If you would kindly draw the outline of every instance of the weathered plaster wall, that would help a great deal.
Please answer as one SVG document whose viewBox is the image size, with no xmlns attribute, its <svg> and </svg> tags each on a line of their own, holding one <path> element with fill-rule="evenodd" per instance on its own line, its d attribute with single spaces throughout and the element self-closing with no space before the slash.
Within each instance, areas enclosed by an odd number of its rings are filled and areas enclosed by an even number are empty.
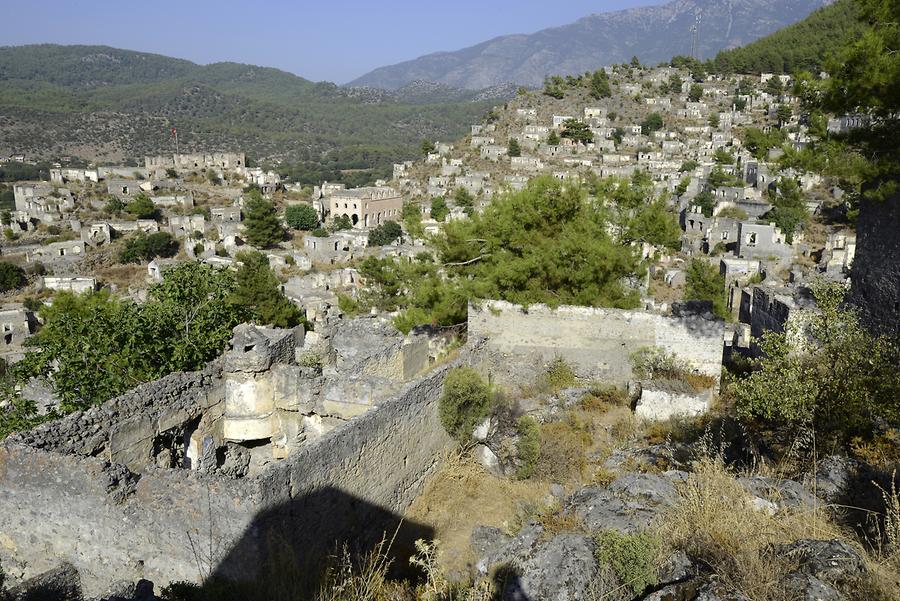
<svg viewBox="0 0 900 601">
<path fill-rule="evenodd" d="M 638 311 L 565 306 L 554 309 L 541 305 L 532 305 L 526 310 L 519 306 L 497 301 L 485 301 L 479 306 L 469 306 L 468 335 L 473 339 L 486 338 L 492 376 L 504 385 L 519 385 L 532 382 L 537 373 L 527 374 L 527 369 L 540 369 L 559 355 L 571 365 L 579 376 L 624 384 L 633 377 L 629 355 L 640 348 L 658 346 L 688 362 L 699 372 L 716 378 L 720 376 L 723 347 L 724 322 L 700 316 L 673 317 Z"/>
<path fill-rule="evenodd" d="M 644 385 L 635 407 L 635 414 L 638 418 L 648 420 L 665 420 L 678 416 L 692 417 L 706 412 L 711 405 L 713 393 L 711 389 L 701 392 L 696 392 L 686 385 L 678 382 L 651 382 Z"/>
<path fill-rule="evenodd" d="M 377 541 L 386 531 L 389 537 L 400 524 L 400 515 L 420 493 L 427 477 L 437 468 L 444 454 L 453 445 L 438 419 L 437 406 L 446 372 L 453 366 L 448 365 L 409 385 L 389 401 L 327 434 L 313 444 L 306 446 L 259 478 L 262 512 L 219 565 L 219 573 L 228 576 L 246 575 L 245 556 L 255 557 L 258 565 L 271 561 L 274 554 L 285 555 L 280 545 L 287 544 L 299 561 L 333 552 L 335 545 L 343 541 L 362 546 Z"/>
</svg>

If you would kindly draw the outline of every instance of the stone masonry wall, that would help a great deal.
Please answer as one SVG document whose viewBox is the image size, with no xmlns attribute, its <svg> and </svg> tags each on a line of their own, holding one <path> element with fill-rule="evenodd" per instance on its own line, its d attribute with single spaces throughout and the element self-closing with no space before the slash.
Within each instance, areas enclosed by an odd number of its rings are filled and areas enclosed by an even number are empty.
<svg viewBox="0 0 900 601">
<path fill-rule="evenodd" d="M 138 471 L 150 458 L 150 448 L 155 435 L 180 426 L 224 401 L 224 384 L 222 378 L 222 362 L 218 359 L 197 372 L 175 373 L 155 381 L 143 384 L 124 394 L 103 404 L 39 426 L 30 431 L 11 436 L 8 442 L 19 443 L 37 449 L 58 453 L 97 457 L 131 466 Z"/>
<path fill-rule="evenodd" d="M 276 465 L 259 479 L 263 509 L 252 526 L 219 565 L 219 574 L 231 577 L 245 576 L 245 558 L 249 556 L 264 564 L 283 554 L 285 542 L 301 562 L 333 552 L 335 544 L 347 540 L 359 546 L 376 542 L 386 531 L 389 537 L 400 524 L 400 515 L 421 492 L 427 476 L 435 471 L 452 441 L 440 424 L 437 407 L 444 379 L 453 364 L 442 367 L 409 385 L 389 401 L 326 435 L 315 443 L 301 448 L 286 460 Z"/>
<path fill-rule="evenodd" d="M 100 595 L 112 582 L 145 578 L 159 585 L 178 580 L 196 581 L 200 578 L 197 557 L 206 565 L 212 530 L 214 552 L 217 545 L 239 538 L 256 513 L 258 502 L 256 483 L 198 474 L 192 471 L 153 468 L 139 477 L 121 466 L 100 459 L 36 450 L 16 442 L 0 444 L 0 561 L 8 575 L 15 579 L 28 578 L 54 567 L 61 560 L 69 560 L 79 571 L 87 595 Z"/>
<path fill-rule="evenodd" d="M 860 308 L 862 320 L 873 332 L 887 335 L 900 340 L 900 193 L 881 201 L 863 201 L 857 224 L 857 242 L 856 253 L 851 271 L 851 301 Z"/>
<path fill-rule="evenodd" d="M 159 431 L 161 421 L 186 418 L 197 404 L 221 398 L 217 363 L 202 372 L 170 376 L 97 408 L 0 442 L 0 561 L 13 580 L 30 577 L 66 559 L 80 569 L 87 595 L 97 595 L 111 582 L 147 578 L 160 587 L 177 580 L 199 581 L 210 571 L 232 579 L 255 577 L 271 560 L 280 559 L 286 542 L 301 563 L 319 562 L 340 540 L 367 541 L 401 524 L 399 515 L 419 493 L 451 444 L 438 419 L 437 403 L 449 364 L 412 383 L 368 413 L 341 426 L 255 477 L 236 480 L 182 469 L 164 469 L 149 465 L 139 474 L 108 460 L 114 434 L 137 417 L 153 426 L 144 431 Z"/>
<path fill-rule="evenodd" d="M 699 372 L 716 378 L 720 376 L 723 350 L 724 322 L 700 316 L 673 317 L 638 311 L 565 306 L 554 309 L 541 305 L 532 305 L 526 309 L 506 302 L 486 301 L 479 306 L 469 305 L 468 332 L 471 339 L 486 339 L 492 377 L 504 385 L 519 385 L 531 383 L 545 366 L 556 357 L 561 357 L 571 365 L 579 376 L 623 384 L 633 378 L 630 354 L 642 347 L 658 346 L 686 361 Z"/>
</svg>

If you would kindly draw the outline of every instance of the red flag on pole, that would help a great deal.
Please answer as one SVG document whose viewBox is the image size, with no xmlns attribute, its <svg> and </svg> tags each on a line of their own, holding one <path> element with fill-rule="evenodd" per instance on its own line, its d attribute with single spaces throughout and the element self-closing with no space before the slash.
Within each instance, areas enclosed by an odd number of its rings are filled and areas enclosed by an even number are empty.
<svg viewBox="0 0 900 601">
<path fill-rule="evenodd" d="M 177 130 L 174 126 L 171 131 L 173 137 L 177 137 Z"/>
</svg>

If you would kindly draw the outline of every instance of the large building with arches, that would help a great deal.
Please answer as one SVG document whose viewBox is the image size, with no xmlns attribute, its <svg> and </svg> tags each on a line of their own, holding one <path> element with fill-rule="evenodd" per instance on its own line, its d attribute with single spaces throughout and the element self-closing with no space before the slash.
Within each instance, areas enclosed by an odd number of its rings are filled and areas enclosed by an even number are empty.
<svg viewBox="0 0 900 601">
<path fill-rule="evenodd" d="M 332 219 L 345 215 L 349 217 L 354 227 L 374 227 L 386 221 L 399 221 L 401 217 L 403 202 L 399 193 L 391 187 L 361 187 L 363 188 L 335 190 L 330 197 L 330 213 Z"/>
</svg>

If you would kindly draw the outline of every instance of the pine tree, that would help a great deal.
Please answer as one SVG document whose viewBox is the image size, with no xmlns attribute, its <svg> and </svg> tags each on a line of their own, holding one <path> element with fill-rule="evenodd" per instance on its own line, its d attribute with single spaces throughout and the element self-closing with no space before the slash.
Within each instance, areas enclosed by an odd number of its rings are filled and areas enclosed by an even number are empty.
<svg viewBox="0 0 900 601">
<path fill-rule="evenodd" d="M 240 252 L 237 258 L 242 263 L 235 276 L 235 287 L 229 298 L 230 302 L 251 311 L 257 323 L 283 328 L 295 326 L 303 321 L 303 313 L 281 293 L 279 281 L 269 266 L 268 259 L 261 252 Z"/>
<path fill-rule="evenodd" d="M 601 69 L 594 72 L 591 78 L 590 85 L 590 94 L 593 98 L 598 99 L 608 97 L 612 95 L 607 73 L 605 70 Z"/>
<path fill-rule="evenodd" d="M 521 157 L 521 147 L 517 139 L 511 137 L 508 144 L 508 156 L 513 157 Z"/>
<path fill-rule="evenodd" d="M 247 195 L 243 225 L 245 238 L 251 245 L 261 248 L 268 248 L 280 242 L 284 236 L 284 231 L 273 203 L 264 199 L 258 191 L 253 190 Z"/>
</svg>

